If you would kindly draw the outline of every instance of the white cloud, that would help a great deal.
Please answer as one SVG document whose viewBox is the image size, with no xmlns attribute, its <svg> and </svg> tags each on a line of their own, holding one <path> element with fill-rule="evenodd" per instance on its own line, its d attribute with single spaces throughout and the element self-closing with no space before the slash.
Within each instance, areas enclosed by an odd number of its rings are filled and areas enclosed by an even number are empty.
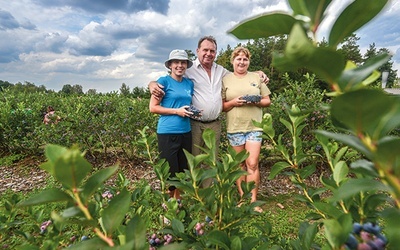
<svg viewBox="0 0 400 250">
<path fill-rule="evenodd" d="M 93 0 L 74 2 L 75 6 L 66 6 L 63 1 L 31 0 L 0 2 L 0 79 L 14 83 L 28 81 L 51 89 L 60 90 L 64 84 L 81 84 L 84 90 L 94 88 L 101 92 L 117 91 L 123 82 L 131 87 L 145 87 L 150 80 L 154 80 L 166 73 L 163 63 L 171 49 L 179 48 L 195 51 L 199 37 L 210 34 L 217 38 L 219 51 L 229 44 L 234 46 L 241 41 L 226 32 L 240 21 L 261 13 L 276 10 L 288 11 L 288 5 L 285 1 L 275 0 L 216 0 L 212 1 L 200 0 L 142 1 L 143 5 L 131 5 L 129 0 L 121 1 L 111 6 L 107 1 L 98 2 Z M 364 29 L 360 30 L 361 38 L 364 47 L 373 42 L 379 47 L 386 47 L 393 51 L 397 69 L 399 64 L 400 28 L 392 24 L 400 22 L 398 14 L 400 7 L 399 1 L 392 1 L 384 13 L 376 18 Z M 335 1 L 329 12 L 336 13 L 351 1 L 350 0 Z M 325 20 L 321 28 L 320 36 L 326 35 L 335 18 L 333 17 Z M 386 33 L 381 31 L 384 26 Z"/>
</svg>

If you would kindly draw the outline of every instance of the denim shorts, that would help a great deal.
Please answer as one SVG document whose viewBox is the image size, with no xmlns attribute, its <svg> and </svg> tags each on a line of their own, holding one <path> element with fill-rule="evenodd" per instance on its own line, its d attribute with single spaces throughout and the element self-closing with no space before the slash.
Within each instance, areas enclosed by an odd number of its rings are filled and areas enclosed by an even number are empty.
<svg viewBox="0 0 400 250">
<path fill-rule="evenodd" d="M 251 132 L 247 132 L 229 133 L 228 132 L 227 137 L 231 146 L 240 146 L 245 144 L 246 142 L 247 141 L 262 142 L 262 136 L 261 138 L 262 132 L 263 131 L 249 131 Z"/>
</svg>

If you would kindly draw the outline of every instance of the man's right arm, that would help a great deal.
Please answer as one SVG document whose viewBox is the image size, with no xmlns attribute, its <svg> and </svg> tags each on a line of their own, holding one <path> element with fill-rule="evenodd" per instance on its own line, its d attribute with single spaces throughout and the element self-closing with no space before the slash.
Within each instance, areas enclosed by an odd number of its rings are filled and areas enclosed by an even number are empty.
<svg viewBox="0 0 400 250">
<path fill-rule="evenodd" d="M 155 81 L 151 81 L 148 85 L 149 90 L 151 94 L 152 95 L 158 100 L 162 98 L 165 94 L 165 92 L 163 90 L 163 85 L 162 85 Z"/>
</svg>

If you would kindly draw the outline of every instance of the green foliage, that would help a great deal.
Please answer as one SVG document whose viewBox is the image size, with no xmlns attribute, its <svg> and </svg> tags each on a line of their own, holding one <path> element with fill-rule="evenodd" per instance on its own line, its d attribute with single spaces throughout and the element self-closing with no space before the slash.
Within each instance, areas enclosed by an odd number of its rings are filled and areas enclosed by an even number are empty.
<svg viewBox="0 0 400 250">
<path fill-rule="evenodd" d="M 355 1 L 346 7 L 335 21 L 330 31 L 329 38 L 329 45 L 334 48 L 338 46 L 344 39 L 348 37 L 354 32 L 363 26 L 378 14 L 384 7 L 388 1 L 386 0 L 379 1 L 369 0 L 363 1 Z"/>
<path fill-rule="evenodd" d="M 394 85 L 397 79 L 397 70 L 393 70 L 393 61 L 389 60 L 384 64 L 380 67 L 378 69 L 379 72 L 387 72 L 388 76 L 386 86 L 387 88 L 395 87 Z M 384 48 L 380 48 L 377 52 L 376 46 L 375 48 L 375 43 L 372 43 L 369 48 L 364 55 L 363 61 L 366 61 L 371 58 L 383 53 L 388 54 L 390 54 L 388 49 Z M 376 81 L 370 85 L 377 87 L 381 87 L 382 82 L 380 81 Z M 392 59 L 393 55 L 390 55 L 390 59 Z"/>
<path fill-rule="evenodd" d="M 8 88 L 12 86 L 14 85 L 10 83 L 11 82 L 5 81 L 0 80 L 0 91 L 3 91 Z"/>
<path fill-rule="evenodd" d="M 243 21 L 238 25 L 233 28 L 228 32 L 240 39 L 246 39 L 253 38 L 251 39 L 260 38 L 264 38 L 278 35 L 289 34 L 293 26 L 296 22 L 296 18 L 289 14 L 285 13 L 277 12 L 273 12 L 275 13 L 270 13 L 259 16 Z"/>
<path fill-rule="evenodd" d="M 354 162 L 351 170 L 343 159 L 349 151 L 348 147 L 341 148 L 337 143 L 331 142 L 325 136 L 317 135 L 317 139 L 325 155 L 327 163 L 330 167 L 331 175 L 320 177 L 322 186 L 315 188 L 309 186 L 306 182 L 307 178 L 318 171 L 314 162 L 323 155 L 317 154 L 306 154 L 303 150 L 302 142 L 299 137 L 304 127 L 305 117 L 295 105 L 288 112 L 289 120 L 279 118 L 291 135 L 291 146 L 283 145 L 280 134 L 276 133 L 272 124 L 272 116 L 265 115 L 263 121 L 255 124 L 263 129 L 265 138 L 272 142 L 281 157 L 280 161 L 276 162 L 272 167 L 269 178 L 275 178 L 279 174 L 288 175 L 293 184 L 298 187 L 301 195 L 296 198 L 307 204 L 314 210 L 307 217 L 315 222 L 300 230 L 299 239 L 290 242 L 294 249 L 309 249 L 309 245 L 313 242 L 317 232 L 318 221 L 324 225 L 326 232 L 326 239 L 331 246 L 336 245 L 340 246 L 345 242 L 352 227 L 353 220 L 359 222 L 372 221 L 378 223 L 382 207 L 388 207 L 384 205 L 392 199 L 386 193 L 391 191 L 384 184 L 373 179 L 377 176 L 376 172 L 369 173 L 365 171 L 359 171 L 361 164 L 365 170 L 365 165 L 362 161 Z M 323 198 L 328 191 L 334 194 L 330 199 Z M 356 175 L 357 179 L 351 178 L 350 174 Z M 303 229 L 306 233 L 301 233 Z"/>
<path fill-rule="evenodd" d="M 185 212 L 192 217 L 189 218 L 183 214 L 174 212 L 168 219 L 172 222 L 172 228 L 168 232 L 184 241 L 186 246 L 191 249 L 219 248 L 224 249 L 263 249 L 271 244 L 268 239 L 269 230 L 263 230 L 258 239 L 253 236 L 248 236 L 240 228 L 253 217 L 260 214 L 254 211 L 254 207 L 259 206 L 261 202 L 250 203 L 250 192 L 254 187 L 254 183 L 242 185 L 245 193 L 241 200 L 239 196 L 235 184 L 237 179 L 246 172 L 239 168 L 239 163 L 243 161 L 247 158 L 247 154 L 243 152 L 237 154 L 232 148 L 229 152 L 218 157 L 214 154 L 215 142 L 215 135 L 213 130 L 206 130 L 203 135 L 207 147 L 203 149 L 204 153 L 193 157 L 190 153 L 185 152 L 189 163 L 189 169 L 173 178 L 168 183 L 183 191 L 183 200 L 188 208 Z M 209 221 L 203 232 L 196 231 L 193 235 L 192 228 L 201 221 L 192 215 L 198 215 L 207 217 Z M 212 186 L 205 188 L 200 188 L 202 182 L 211 177 L 214 181 Z M 254 223 L 260 228 L 269 227 L 269 223 L 263 223 L 258 221 Z M 164 180 L 168 179 L 168 171 L 160 171 L 155 169 L 157 176 L 164 172 Z M 200 167 L 202 163 L 206 163 L 211 168 L 204 168 Z M 244 204 L 241 206 L 236 206 L 239 204 Z"/>
<path fill-rule="evenodd" d="M 60 93 L 68 95 L 82 95 L 83 93 L 83 89 L 81 85 L 76 84 L 74 85 L 67 84 L 63 86 L 60 92 Z"/>
<path fill-rule="evenodd" d="M 149 249 L 146 238 L 154 229 L 159 234 L 173 236 L 175 243 L 163 249 L 276 249 L 283 247 L 296 249 L 343 249 L 355 222 L 383 222 L 389 249 L 394 249 L 400 242 L 399 228 L 400 224 L 400 161 L 398 151 L 400 139 L 392 134 L 399 127 L 400 115 L 399 98 L 387 95 L 376 89 L 365 89 L 379 78 L 378 70 L 391 58 L 387 54 L 373 55 L 361 65 L 344 61 L 344 57 L 337 47 L 382 10 L 388 1 L 354 0 L 336 19 L 329 33 L 329 41 L 322 46 L 313 40 L 320 24 L 329 15 L 326 11 L 332 1 L 289 0 L 293 13 L 268 13 L 242 22 L 231 31 L 236 37 L 250 39 L 279 35 L 288 36 L 285 48 L 275 52 L 270 69 L 276 67 L 283 71 L 307 68 L 329 84 L 332 103 L 313 87 L 314 77 L 306 74 L 306 81 L 287 80 L 291 88 L 280 96 L 275 96 L 277 105 L 271 107 L 271 115 L 266 115 L 259 125 L 263 130 L 265 136 L 274 146 L 274 150 L 280 157 L 271 170 L 269 179 L 285 173 L 300 191 L 297 198 L 313 210 L 300 226 L 298 237 L 290 240 L 279 238 L 280 246 L 271 241 L 272 226 L 270 222 L 253 224 L 261 233 L 256 236 L 243 231 L 253 216 L 261 216 L 252 210 L 259 202 L 248 205 L 250 192 L 255 183 L 243 184 L 245 195 L 240 200 L 234 186 L 236 179 L 244 173 L 237 165 L 247 157 L 245 152 L 237 154 L 230 148 L 218 157 L 214 154 L 215 138 L 210 130 L 203 135 L 207 145 L 203 154 L 196 156 L 187 153 L 189 169 L 173 178 L 169 178 L 168 164 L 151 151 L 156 138 L 146 135 L 154 133 L 154 117 L 140 112 L 147 109 L 147 101 L 126 99 L 114 94 L 65 99 L 60 96 L 36 93 L 35 98 L 28 93 L 15 93 L 3 88 L 0 110 L 0 147 L 10 152 L 39 152 L 41 147 L 51 141 L 70 146 L 76 143 L 89 153 L 99 149 L 105 152 L 123 152 L 131 156 L 137 154 L 149 159 L 160 182 L 160 190 L 152 190 L 147 183 L 131 192 L 125 177 L 119 175 L 117 185 L 103 193 L 105 181 L 118 171 L 117 166 L 95 171 L 75 146 L 70 149 L 53 145 L 46 147 L 47 162 L 41 166 L 62 185 L 55 188 L 50 188 L 23 201 L 14 195 L 4 203 L 0 232 L 19 234 L 25 241 L 20 249 L 33 249 L 65 247 L 72 243 L 64 237 L 75 231 L 77 235 L 90 236 L 88 241 L 73 242 L 71 248 L 92 248 Z M 49 103 L 56 107 L 62 119 L 60 123 L 47 126 L 41 124 L 43 110 Z M 320 187 L 307 186 L 306 178 L 318 172 L 316 162 L 323 160 L 331 171 L 326 175 L 320 175 Z M 33 210 L 30 206 L 48 203 L 58 204 L 49 221 L 42 223 L 44 216 L 42 210 Z M 183 202 L 168 198 L 166 191 L 167 185 L 173 185 L 184 191 Z M 332 122 L 322 119 L 319 125 L 308 120 L 318 111 L 330 112 Z M 199 188 L 201 182 L 212 177 L 215 183 L 209 188 Z M 162 217 L 150 220 L 149 213 L 153 208 Z M 20 217 L 20 208 L 28 206 L 29 216 Z M 315 151 L 304 141 L 318 141 Z M 272 60 L 255 57 L 255 61 L 268 64 Z M 32 224 L 21 226 L 27 217 Z M 353 161 L 353 150 L 357 151 L 358 159 Z M 325 101 L 326 109 L 320 109 L 319 104 Z M 283 108 L 286 115 L 279 115 L 278 110 Z M 209 165 L 209 169 L 200 168 L 201 164 Z M 310 132 L 316 128 L 315 139 Z M 318 105 L 309 100 L 309 95 Z"/>
<path fill-rule="evenodd" d="M 347 92 L 333 100 L 332 104 L 331 113 L 335 125 L 340 128 L 352 131 L 356 135 L 368 135 L 373 141 L 377 141 L 381 138 L 390 133 L 394 129 L 400 126 L 400 98 L 397 96 L 390 96 L 384 93 L 370 89 L 362 89 L 358 91 Z M 369 101 L 365 103 L 365 96 L 369 96 Z M 343 113 L 344 109 L 348 112 Z"/>
<path fill-rule="evenodd" d="M 120 88 L 119 90 L 121 95 L 124 96 L 128 96 L 130 94 L 130 90 L 129 86 L 128 86 L 124 83 L 123 83 Z"/>
<path fill-rule="evenodd" d="M 278 34 L 289 34 L 288 41 L 284 53 L 274 55 L 273 64 L 282 70 L 294 70 L 305 66 L 327 82 L 333 91 L 329 96 L 337 96 L 330 106 L 332 122 L 341 133 L 324 131 L 317 132 L 319 141 L 326 154 L 332 173 L 329 177 L 320 177 L 324 188 L 314 190 L 305 185 L 304 179 L 315 171 L 315 165 L 301 165 L 309 157 L 304 153 L 299 135 L 304 127 L 304 117 L 294 105 L 288 114 L 291 121 L 280 119 L 291 135 L 292 147 L 289 151 L 282 143 L 281 134 L 276 141 L 271 117 L 267 116 L 259 125 L 267 136 L 281 153 L 283 160 L 274 165 L 270 175 L 270 179 L 287 169 L 292 181 L 302 191 L 302 200 L 310 204 L 317 212 L 309 217 L 322 222 L 327 243 L 323 249 L 341 249 L 349 236 L 353 222 L 371 221 L 376 222 L 380 217 L 394 219 L 394 214 L 399 215 L 400 199 L 399 158 L 398 154 L 399 138 L 387 134 L 399 126 L 399 101 L 397 97 L 391 97 L 377 90 L 366 90 L 365 87 L 375 81 L 380 75 L 376 70 L 389 60 L 389 56 L 384 54 L 373 57 L 360 66 L 350 62 L 345 65 L 337 46 L 381 11 L 388 1 L 356 0 L 347 6 L 335 21 L 330 31 L 327 47 L 317 47 L 315 42 L 310 41 L 309 34 L 315 35 L 318 29 L 320 20 L 329 14 L 324 12 L 331 1 L 289 1 L 293 11 L 293 19 L 287 17 L 291 14 L 279 16 L 274 13 L 268 13 L 250 20 L 245 20 L 229 32 L 237 37 L 249 39 Z M 342 150 L 332 146 L 331 142 L 321 137 L 333 139 L 355 149 L 368 159 L 355 162 L 349 168 L 342 158 L 346 149 Z M 389 247 L 398 245 L 400 241 L 394 225 L 399 225 L 399 216 L 394 223 L 386 220 L 389 239 Z M 333 191 L 333 198 L 322 200 L 320 196 L 325 190 Z M 378 211 L 386 200 L 392 200 L 394 208 L 383 208 L 383 212 Z M 280 31 L 271 28 L 277 23 L 285 23 Z M 244 30 L 250 27 L 254 28 L 251 33 Z M 262 31 L 273 29 L 274 34 Z M 350 168 L 355 176 L 349 176 Z M 311 236 L 316 232 L 310 228 Z M 263 28 L 257 24 L 263 22 Z M 307 237 L 311 242 L 313 237 Z"/>
<path fill-rule="evenodd" d="M 331 101 L 331 99 L 326 97 L 325 91 L 318 89 L 318 83 L 314 75 L 304 75 L 301 81 L 296 81 L 290 78 L 288 74 L 285 74 L 283 78 L 287 87 L 282 92 L 278 93 L 273 92 L 271 98 L 273 101 L 271 105 L 266 111 L 274 117 L 285 117 L 287 112 L 290 111 L 290 106 L 295 105 L 299 108 L 304 115 L 308 115 L 304 119 L 305 125 L 299 137 L 302 142 L 305 152 L 315 152 L 318 143 L 313 136 L 313 131 L 317 129 L 332 129 L 333 126 L 329 118 L 329 112 L 326 107 Z M 273 126 L 277 134 L 281 135 L 281 140 L 284 145 L 290 147 L 291 143 L 289 131 L 283 123 L 281 123 L 279 119 L 272 119 Z"/>
<path fill-rule="evenodd" d="M 329 16 L 325 9 L 331 5 L 331 1 L 288 1 L 294 13 L 286 12 L 270 12 L 246 19 L 228 31 L 240 39 L 251 39 L 245 46 L 257 57 L 252 61 L 250 70 L 262 70 L 266 72 L 271 80 L 270 88 L 275 92 L 285 88 L 285 81 L 281 82 L 281 77 L 287 70 L 294 80 L 299 80 L 304 74 L 313 72 L 325 81 L 332 81 L 342 71 L 346 61 L 352 61 L 359 65 L 372 56 L 370 52 L 362 56 L 357 43 L 359 39 L 354 32 L 379 13 L 388 1 L 381 1 L 377 2 L 372 0 L 364 2 L 356 1 L 348 6 L 335 21 L 329 35 L 329 41 L 325 40 L 319 42 L 315 41 L 316 33 L 321 24 Z M 398 73 L 392 69 L 393 62 L 379 68 L 381 72 L 385 71 L 389 72 L 388 86 L 393 86 Z M 229 61 L 223 60 L 216 61 L 228 69 L 230 65 Z M 232 53 L 228 50 L 221 52 L 219 57 L 226 58 L 226 53 Z M 379 52 L 388 52 L 387 48 L 381 48 Z M 271 45 L 274 40 L 276 47 Z M 274 59 L 271 65 L 272 55 Z M 336 50 L 337 45 L 341 48 Z"/>
<path fill-rule="evenodd" d="M 235 182 L 244 172 L 238 165 L 248 157 L 245 152 L 237 153 L 232 149 L 219 160 L 214 153 L 215 141 L 214 131 L 206 130 L 203 136 L 207 146 L 204 150 L 204 154 L 194 156 L 186 152 L 190 168 L 184 173 L 178 174 L 176 178 L 169 179 L 169 165 L 162 159 L 154 165 L 154 170 L 161 183 L 161 190 L 151 190 L 148 184 L 130 191 L 126 178 L 120 176 L 113 190 L 101 193 L 105 188 L 104 183 L 119 170 L 116 166 L 101 169 L 93 172 L 92 167 L 77 148 L 67 148 L 55 145 L 49 145 L 45 147 L 47 161 L 40 166 L 61 183 L 61 188 L 50 188 L 37 193 L 22 201 L 12 196 L 11 201 L 6 203 L 7 209 L 3 220 L 8 225 L 1 230 L 7 231 L 24 222 L 16 220 L 16 209 L 26 208 L 53 203 L 60 204 L 51 214 L 51 219 L 41 224 L 39 233 L 46 236 L 46 241 L 36 240 L 28 241 L 24 244 L 15 246 L 36 249 L 46 247 L 57 248 L 69 244 L 71 249 L 107 249 L 111 248 L 126 249 L 148 249 L 147 235 L 152 235 L 150 224 L 150 216 L 146 213 L 159 202 L 166 211 L 152 210 L 155 214 L 160 213 L 161 219 L 156 229 L 161 234 L 173 236 L 173 242 L 165 241 L 169 245 L 164 249 L 203 249 L 207 248 L 224 249 L 263 249 L 273 247 L 269 237 L 272 228 L 268 221 L 251 221 L 252 225 L 261 232 L 256 237 L 243 230 L 243 226 L 260 214 L 254 211 L 254 206 L 259 206 L 261 202 L 250 203 L 250 192 L 254 187 L 254 183 L 243 185 L 244 195 L 241 199 L 235 187 Z M 183 202 L 169 197 L 166 192 L 168 185 L 173 185 L 183 191 Z M 73 235 L 83 235 L 81 241 L 65 239 L 66 230 Z M 209 178 L 215 179 L 213 185 L 207 188 L 200 188 L 201 182 Z M 203 163 L 210 165 L 209 169 L 198 168 Z M 25 231 L 25 235 L 32 233 Z M 29 230 L 25 225 L 24 230 Z"/>
<path fill-rule="evenodd" d="M 360 52 L 358 44 L 357 46 L 357 42 L 360 38 L 358 37 L 354 34 L 352 34 L 352 35 L 346 38 L 345 40 L 341 45 L 339 51 L 343 54 L 346 59 L 355 63 L 356 64 L 360 64 L 363 62 L 361 53 Z"/>
<path fill-rule="evenodd" d="M 66 225 L 73 225 L 91 227 L 95 236 L 78 244 L 74 244 L 73 248 L 89 247 L 92 248 L 103 248 L 107 246 L 113 247 L 117 238 L 126 249 L 130 249 L 134 246 L 138 249 L 144 249 L 148 248 L 144 240 L 146 231 L 147 220 L 140 212 L 141 210 L 136 210 L 136 213 L 130 214 L 131 219 L 126 220 L 128 212 L 131 208 L 132 194 L 127 190 L 126 186 L 127 182 L 120 182 L 121 186 L 118 187 L 118 191 L 110 200 L 102 199 L 96 195 L 99 189 L 103 186 L 104 182 L 116 172 L 118 168 L 114 167 L 102 169 L 88 177 L 92 167 L 84 158 L 82 154 L 76 148 L 68 149 L 54 145 L 50 145 L 46 147 L 46 156 L 48 161 L 41 166 L 45 170 L 54 177 L 62 184 L 62 188 L 52 189 L 45 190 L 23 201 L 18 202 L 17 206 L 21 207 L 65 201 L 67 205 L 65 209 L 60 212 L 54 211 L 51 216 L 55 229 L 61 232 Z M 136 208 L 142 206 L 149 206 L 144 202 L 136 204 Z M 42 230 L 44 234 L 49 224 L 48 224 Z M 53 241 L 57 246 L 57 241 Z"/>
<path fill-rule="evenodd" d="M 47 143 L 62 145 L 68 147 L 77 144 L 90 154 L 99 151 L 107 153 L 123 154 L 130 159 L 134 157 L 141 156 L 141 152 L 135 143 L 141 136 L 137 128 L 149 127 L 155 130 L 156 117 L 148 111 L 148 99 L 137 98 L 133 99 L 115 94 L 101 95 L 64 96 L 56 93 L 15 93 L 8 90 L 4 90 L 0 99 L 0 146 L 4 151 L 13 154 L 19 153 L 33 155 L 40 154 Z M 43 118 L 46 109 L 49 105 L 54 107 L 57 115 L 61 117 L 61 121 L 56 124 L 43 125 Z"/>
</svg>

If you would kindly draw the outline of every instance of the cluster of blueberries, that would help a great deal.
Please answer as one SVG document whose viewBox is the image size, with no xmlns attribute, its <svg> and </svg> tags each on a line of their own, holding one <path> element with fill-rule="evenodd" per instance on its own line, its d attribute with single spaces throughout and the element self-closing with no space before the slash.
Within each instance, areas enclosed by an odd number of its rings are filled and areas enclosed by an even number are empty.
<svg viewBox="0 0 400 250">
<path fill-rule="evenodd" d="M 52 224 L 52 221 L 50 220 L 46 220 L 48 221 L 43 222 L 40 227 L 40 234 L 42 234 L 46 233 L 47 227 Z"/>
<path fill-rule="evenodd" d="M 171 243 L 173 240 L 173 236 L 169 234 L 167 234 L 163 236 L 163 240 L 158 237 L 157 234 L 152 234 L 149 238 L 150 250 L 155 249 L 156 249 L 155 247 L 163 245 L 167 245 Z"/>
<path fill-rule="evenodd" d="M 368 222 L 362 225 L 358 223 L 353 223 L 353 230 L 346 242 L 345 245 L 347 249 L 356 250 L 360 249 L 369 250 L 383 250 L 387 244 L 387 238 L 382 234 L 381 229 L 379 225 L 375 223 Z"/>
<path fill-rule="evenodd" d="M 260 102 L 262 98 L 261 95 L 245 95 L 243 96 L 239 99 L 244 100 L 248 103 L 258 103 Z"/>
<path fill-rule="evenodd" d="M 194 228 L 194 233 L 199 236 L 204 235 L 205 231 L 205 229 L 204 231 L 206 225 L 209 224 L 209 225 L 213 225 L 213 223 L 212 219 L 208 216 L 207 215 L 205 219 L 206 223 L 202 222 L 203 223 L 197 222 Z"/>
<path fill-rule="evenodd" d="M 196 119 L 198 119 L 201 115 L 201 110 L 192 105 L 190 105 L 186 110 L 193 113 L 190 117 Z"/>
<path fill-rule="evenodd" d="M 204 230 L 203 228 L 205 225 L 204 221 L 203 223 L 198 222 L 198 224 L 197 222 L 194 228 L 195 232 L 195 234 L 200 236 L 204 234 Z"/>
</svg>

